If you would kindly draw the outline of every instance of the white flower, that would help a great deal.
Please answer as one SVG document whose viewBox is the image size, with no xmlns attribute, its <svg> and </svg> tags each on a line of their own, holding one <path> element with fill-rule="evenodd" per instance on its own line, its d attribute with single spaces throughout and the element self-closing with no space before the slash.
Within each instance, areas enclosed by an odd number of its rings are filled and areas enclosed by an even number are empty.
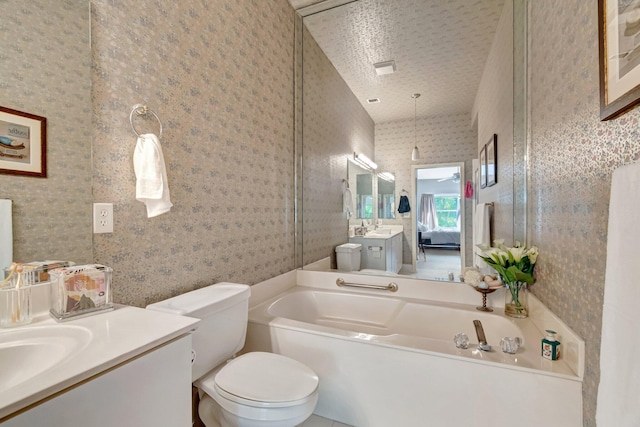
<svg viewBox="0 0 640 427">
<path fill-rule="evenodd" d="M 531 264 L 535 264 L 537 259 L 538 254 L 539 252 L 537 247 L 536 246 L 532 246 L 526 253 L 526 254 L 528 257 Z"/>
<path fill-rule="evenodd" d="M 516 263 L 520 262 L 520 261 L 525 254 L 525 248 L 523 247 L 514 247 L 509 249 L 509 251 L 513 257 L 513 258 Z"/>
</svg>

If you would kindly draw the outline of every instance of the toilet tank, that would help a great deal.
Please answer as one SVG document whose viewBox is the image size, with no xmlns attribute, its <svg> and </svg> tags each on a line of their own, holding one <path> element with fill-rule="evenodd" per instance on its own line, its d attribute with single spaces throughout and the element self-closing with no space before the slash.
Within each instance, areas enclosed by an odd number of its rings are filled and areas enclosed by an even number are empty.
<svg viewBox="0 0 640 427">
<path fill-rule="evenodd" d="M 192 337 L 193 352 L 192 373 L 194 381 L 224 362 L 244 347 L 248 317 L 248 301 L 250 294 L 250 289 L 249 285 L 222 282 L 182 294 L 147 306 L 146 309 L 201 319 Z"/>
</svg>

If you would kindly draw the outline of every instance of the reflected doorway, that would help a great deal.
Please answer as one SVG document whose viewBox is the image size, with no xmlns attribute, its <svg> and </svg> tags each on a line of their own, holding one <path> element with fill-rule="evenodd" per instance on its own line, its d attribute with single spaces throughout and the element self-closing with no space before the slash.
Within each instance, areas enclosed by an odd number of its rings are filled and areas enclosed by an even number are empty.
<svg viewBox="0 0 640 427">
<path fill-rule="evenodd" d="M 464 207 L 464 163 L 449 163 L 430 165 L 413 165 L 413 180 L 414 184 L 413 193 L 416 209 L 416 213 L 413 219 L 413 225 L 415 232 L 413 248 L 414 253 L 413 260 L 416 277 L 428 279 L 447 280 L 458 280 L 464 264 L 464 244 L 465 240 Z"/>
</svg>

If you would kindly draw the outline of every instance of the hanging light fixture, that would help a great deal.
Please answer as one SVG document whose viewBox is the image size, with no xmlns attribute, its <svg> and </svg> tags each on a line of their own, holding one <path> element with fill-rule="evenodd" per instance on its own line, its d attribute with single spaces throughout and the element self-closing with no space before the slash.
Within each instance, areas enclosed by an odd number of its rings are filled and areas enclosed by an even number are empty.
<svg viewBox="0 0 640 427">
<path fill-rule="evenodd" d="M 419 151 L 417 147 L 417 99 L 421 95 L 418 93 L 411 95 L 414 100 L 414 147 L 412 151 L 411 159 L 412 161 L 416 161 L 420 159 L 420 155 Z"/>
</svg>

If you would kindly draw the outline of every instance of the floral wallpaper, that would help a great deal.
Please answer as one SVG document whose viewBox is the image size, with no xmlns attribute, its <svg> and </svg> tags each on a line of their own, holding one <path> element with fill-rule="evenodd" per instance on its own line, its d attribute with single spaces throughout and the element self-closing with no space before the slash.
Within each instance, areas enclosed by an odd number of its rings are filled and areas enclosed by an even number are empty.
<svg viewBox="0 0 640 427">
<path fill-rule="evenodd" d="M 0 8 L 0 106 L 47 117 L 47 179 L 0 174 L 0 198 L 13 199 L 14 261 L 26 262 L 50 259 L 73 260 L 79 263 L 92 263 L 91 168 L 91 66 L 89 5 L 86 0 L 65 0 L 54 2 L 43 0 L 29 1 L 28 7 L 20 0 L 1 0 Z"/>
<path fill-rule="evenodd" d="M 303 112 L 303 126 L 304 144 L 302 156 L 303 174 L 303 261 L 305 265 L 327 257 L 335 261 L 335 246 L 348 242 L 348 222 L 343 213 L 343 185 L 342 180 L 347 178 L 347 158 L 353 158 L 353 152 L 362 153 L 373 159 L 374 155 L 374 123 L 306 29 L 303 34 L 304 51 L 303 60 L 303 87 L 304 91 Z"/>
<path fill-rule="evenodd" d="M 294 95 L 294 11 L 286 0 L 272 0 L 266 8 L 261 0 L 159 2 L 151 0 L 128 2 L 97 0 L 92 2 L 93 105 L 94 123 L 93 178 L 94 201 L 114 203 L 114 233 L 94 235 L 95 261 L 114 267 L 114 300 L 120 303 L 140 306 L 219 281 L 230 281 L 252 284 L 294 269 Z M 158 115 L 164 126 L 162 145 L 173 206 L 170 213 L 147 219 L 144 205 L 136 200 L 132 156 L 136 141 L 128 120 L 133 104 L 144 103 Z M 159 133 L 158 123 L 137 118 L 138 131 Z"/>
<path fill-rule="evenodd" d="M 612 171 L 620 165 L 640 160 L 640 112 L 636 109 L 613 121 L 601 122 L 599 118 L 598 0 L 530 1 L 530 122 L 531 130 L 528 205 L 528 236 L 530 243 L 540 246 L 540 254 L 536 269 L 536 283 L 532 288 L 535 294 L 586 341 L 586 369 L 583 389 L 585 426 L 594 426 L 599 374 L 599 359 L 606 255 L 608 208 Z"/>
</svg>

